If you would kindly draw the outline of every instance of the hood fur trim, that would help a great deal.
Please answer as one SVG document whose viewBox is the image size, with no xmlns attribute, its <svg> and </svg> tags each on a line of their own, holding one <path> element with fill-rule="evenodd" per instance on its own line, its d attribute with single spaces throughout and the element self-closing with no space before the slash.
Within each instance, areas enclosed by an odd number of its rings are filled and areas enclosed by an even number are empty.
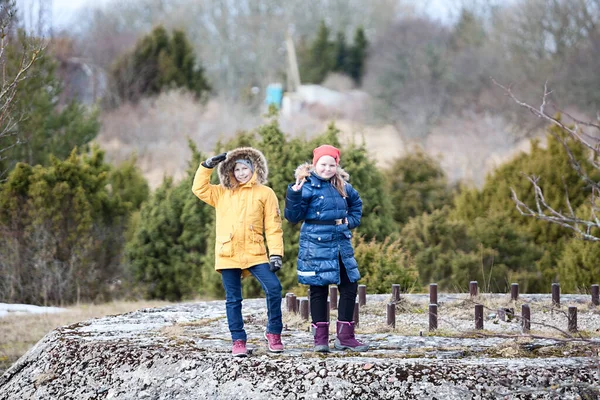
<svg viewBox="0 0 600 400">
<path fill-rule="evenodd" d="M 218 175 L 221 185 L 228 189 L 236 188 L 239 186 L 233 174 L 236 160 L 245 159 L 250 160 L 254 167 L 254 174 L 252 179 L 261 184 L 266 184 L 268 176 L 268 167 L 266 159 L 262 152 L 251 147 L 241 147 L 227 152 L 227 156 L 225 160 L 218 165 L 217 169 Z"/>
<path fill-rule="evenodd" d="M 294 175 L 296 179 L 305 179 L 309 177 L 311 173 L 315 171 L 313 164 L 309 163 L 304 163 L 297 167 L 295 171 Z M 336 172 L 336 175 L 344 181 L 347 182 L 349 181 L 349 174 L 342 168 L 338 164 Z"/>
</svg>

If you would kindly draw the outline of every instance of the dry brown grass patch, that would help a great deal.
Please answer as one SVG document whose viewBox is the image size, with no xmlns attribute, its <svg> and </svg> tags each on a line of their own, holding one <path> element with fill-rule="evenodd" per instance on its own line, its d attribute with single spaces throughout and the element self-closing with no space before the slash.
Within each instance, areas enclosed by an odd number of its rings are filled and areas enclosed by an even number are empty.
<svg viewBox="0 0 600 400">
<path fill-rule="evenodd" d="M 160 307 L 171 303 L 156 301 L 127 302 L 122 301 L 102 304 L 82 304 L 78 306 L 65 307 L 67 311 L 51 314 L 39 314 L 7 316 L 0 319 L 0 374 L 11 365 L 49 332 L 59 327 L 109 315 L 117 315 L 145 308 Z"/>
</svg>

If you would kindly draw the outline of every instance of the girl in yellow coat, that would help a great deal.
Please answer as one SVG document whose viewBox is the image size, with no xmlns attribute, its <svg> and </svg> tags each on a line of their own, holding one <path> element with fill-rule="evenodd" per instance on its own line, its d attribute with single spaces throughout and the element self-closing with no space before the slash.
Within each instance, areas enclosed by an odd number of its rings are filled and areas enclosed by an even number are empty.
<svg viewBox="0 0 600 400">
<path fill-rule="evenodd" d="M 265 335 L 270 352 L 282 352 L 281 332 L 282 328 L 281 297 L 282 287 L 275 272 L 281 268 L 283 254 L 283 236 L 278 199 L 272 189 L 264 185 L 267 181 L 268 167 L 264 155 L 254 148 L 244 147 L 212 157 L 201 163 L 195 175 L 192 191 L 200 199 L 216 209 L 216 218 L 215 269 L 221 273 L 226 296 L 226 312 L 233 343 L 232 355 L 242 357 L 247 355 L 246 342 L 247 338 L 242 317 L 242 293 L 241 278 L 251 274 L 259 281 L 266 295 L 268 319 Z M 217 164 L 220 185 L 210 184 L 210 175 Z"/>
</svg>

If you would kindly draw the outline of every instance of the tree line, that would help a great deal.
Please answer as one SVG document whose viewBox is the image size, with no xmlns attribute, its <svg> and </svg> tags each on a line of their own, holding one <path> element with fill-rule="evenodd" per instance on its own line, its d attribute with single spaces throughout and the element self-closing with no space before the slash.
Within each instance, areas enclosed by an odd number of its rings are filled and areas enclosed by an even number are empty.
<svg viewBox="0 0 600 400">
<path fill-rule="evenodd" d="M 42 304 L 67 304 L 78 301 L 99 301 L 130 296 L 176 300 L 223 296 L 218 274 L 214 272 L 214 212 L 191 194 L 191 180 L 199 162 L 206 157 L 190 142 L 192 152 L 187 177 L 178 183 L 167 177 L 158 189 L 151 193 L 133 158 L 121 166 L 105 162 L 105 152 L 91 144 L 100 126 L 98 110 L 85 108 L 76 101 L 61 106 L 56 102 L 63 87 L 55 74 L 56 62 L 36 39 L 11 26 L 11 1 L 2 0 L 2 26 L 5 33 L 0 61 L 8 74 L 3 76 L 3 112 L 0 121 L 0 167 L 5 172 L 0 187 L 0 301 Z M 545 177 L 535 184 L 543 189 L 546 202 L 555 209 L 572 209 L 577 215 L 588 212 L 593 193 L 573 165 L 573 157 L 594 182 L 599 178 L 588 149 L 558 125 L 549 126 L 544 145 L 534 139 L 531 150 L 509 161 L 488 176 L 482 189 L 449 184 L 437 161 L 418 151 L 399 159 L 386 169 L 379 169 L 363 144 L 341 145 L 335 124 L 309 139 L 293 138 L 283 132 L 272 109 L 265 124 L 250 131 L 241 132 L 232 140 L 216 145 L 215 153 L 241 146 L 255 146 L 267 156 L 271 172 L 269 183 L 281 200 L 298 164 L 310 160 L 312 148 L 326 142 L 342 148 L 343 164 L 364 201 L 364 218 L 355 238 L 356 255 L 370 292 L 387 292 L 391 283 L 400 283 L 404 291 L 420 291 L 431 282 L 437 282 L 444 291 L 465 290 L 470 280 L 485 282 L 484 290 L 505 292 L 512 282 L 518 282 L 526 292 L 547 292 L 552 282 L 559 281 L 564 292 L 574 292 L 589 286 L 599 276 L 597 247 L 576 237 L 570 229 L 520 215 L 510 196 L 514 189 L 521 201 L 535 209 L 536 198 L 531 181 L 521 175 Z M 128 55 L 130 61 L 115 64 L 115 76 L 136 76 L 133 67 L 148 59 L 153 68 L 139 73 L 152 84 L 138 86 L 128 101 L 179 86 L 201 95 L 212 88 L 205 79 L 184 36 L 157 28 Z M 295 272 L 299 227 L 284 222 L 285 258 L 280 277 L 285 290 L 298 291 Z M 243 288 L 247 296 L 260 293 L 257 283 L 249 279 Z"/>
</svg>

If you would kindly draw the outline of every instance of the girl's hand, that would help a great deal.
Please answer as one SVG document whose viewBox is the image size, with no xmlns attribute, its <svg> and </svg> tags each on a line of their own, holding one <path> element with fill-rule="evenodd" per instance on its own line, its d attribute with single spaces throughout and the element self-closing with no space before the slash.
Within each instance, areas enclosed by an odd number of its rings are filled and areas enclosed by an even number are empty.
<svg viewBox="0 0 600 400">
<path fill-rule="evenodd" d="M 299 179 L 301 178 L 297 178 L 295 185 L 292 186 L 292 189 L 295 191 L 297 191 L 301 189 L 303 185 L 306 181 L 306 179 L 305 178 Z"/>
</svg>

